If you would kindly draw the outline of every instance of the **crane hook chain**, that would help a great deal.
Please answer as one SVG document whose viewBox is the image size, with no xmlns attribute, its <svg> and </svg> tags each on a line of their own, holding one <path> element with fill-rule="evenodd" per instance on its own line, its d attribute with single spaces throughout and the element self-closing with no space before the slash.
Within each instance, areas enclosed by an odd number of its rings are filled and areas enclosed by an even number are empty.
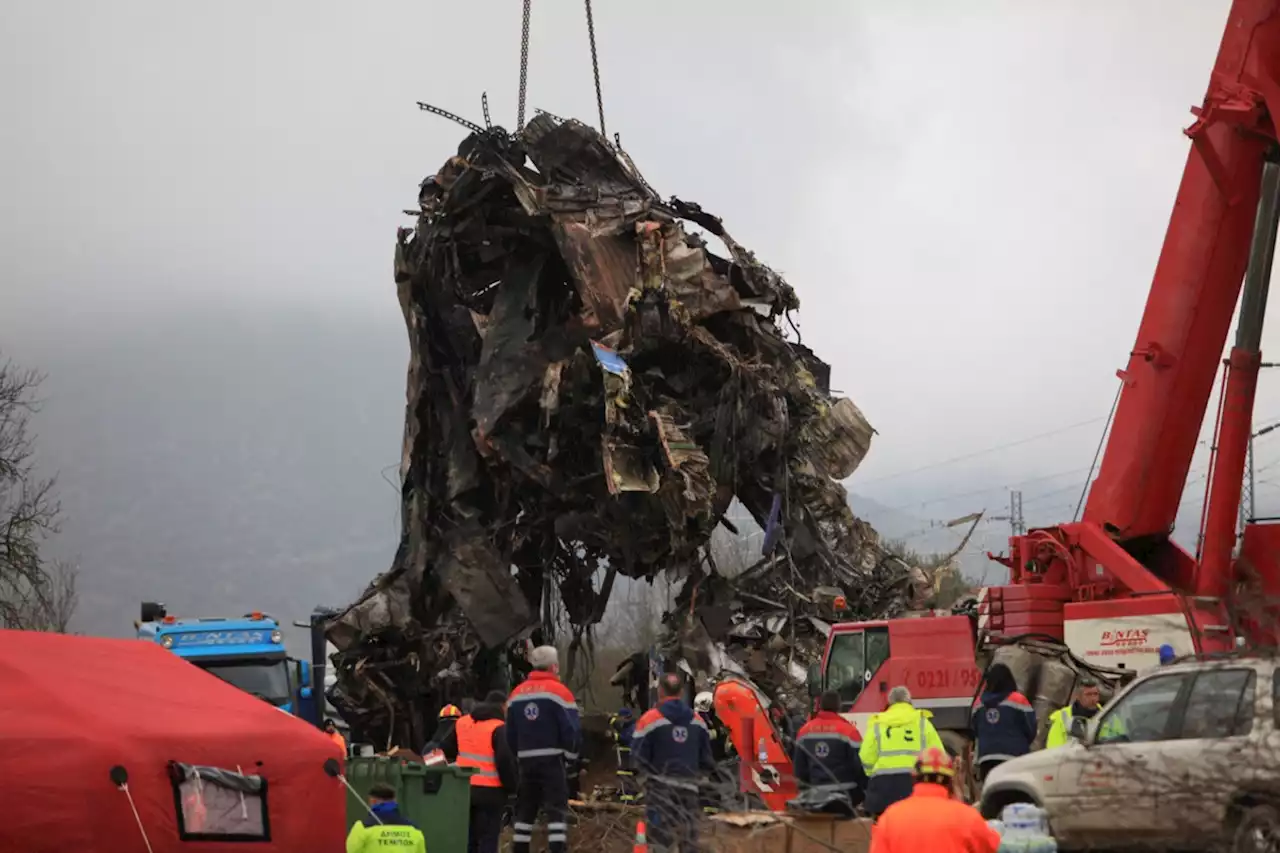
<svg viewBox="0 0 1280 853">
<path fill-rule="evenodd" d="M 527 79 L 531 0 L 523 0 L 520 70 L 519 75 L 518 106 L 516 129 L 517 134 L 523 130 L 526 105 Z"/>
<path fill-rule="evenodd" d="M 584 0 L 588 30 L 595 89 L 601 133 L 607 140 L 608 135 L 606 130 L 601 83 L 591 0 Z"/>
</svg>

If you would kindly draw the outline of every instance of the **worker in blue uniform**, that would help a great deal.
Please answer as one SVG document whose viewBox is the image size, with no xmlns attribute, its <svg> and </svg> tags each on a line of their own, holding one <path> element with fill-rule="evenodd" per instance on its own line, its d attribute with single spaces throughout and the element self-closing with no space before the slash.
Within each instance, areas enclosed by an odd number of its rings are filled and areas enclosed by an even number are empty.
<svg viewBox="0 0 1280 853">
<path fill-rule="evenodd" d="M 699 801 L 699 780 L 715 771 L 709 733 L 704 722 L 682 698 L 684 686 L 682 676 L 673 673 L 662 676 L 659 682 L 659 705 L 645 713 L 637 723 L 632 741 L 632 755 L 644 781 L 647 841 L 658 848 L 668 848 L 678 844 L 681 850 L 697 849 L 697 824 L 701 816 Z"/>
<path fill-rule="evenodd" d="M 862 742 L 861 734 L 855 725 L 840 714 L 840 696 L 835 690 L 822 693 L 819 702 L 819 711 L 800 729 L 795 742 L 793 766 L 796 779 L 802 790 L 829 795 L 829 801 L 822 806 L 821 811 L 852 817 L 855 809 L 864 799 L 867 777 L 859 755 Z"/>
<path fill-rule="evenodd" d="M 985 691 L 975 700 L 971 713 L 971 728 L 976 737 L 977 769 L 979 781 L 984 780 L 991 770 L 1005 761 L 1029 753 L 1037 732 L 1037 719 L 1031 702 L 1018 690 L 1013 674 L 1006 664 L 996 663 L 988 669 L 985 679 Z"/>
<path fill-rule="evenodd" d="M 517 758 L 519 777 L 513 829 L 513 853 L 528 853 L 532 838 L 533 825 L 541 809 L 546 815 L 550 853 L 565 853 L 567 846 L 567 817 L 569 793 L 567 769 L 577 762 L 581 741 L 579 714 L 574 695 L 559 679 L 558 653 L 553 646 L 540 646 L 530 651 L 528 659 L 532 669 L 527 679 L 515 687 L 508 699 L 505 726 L 510 750 Z"/>
</svg>

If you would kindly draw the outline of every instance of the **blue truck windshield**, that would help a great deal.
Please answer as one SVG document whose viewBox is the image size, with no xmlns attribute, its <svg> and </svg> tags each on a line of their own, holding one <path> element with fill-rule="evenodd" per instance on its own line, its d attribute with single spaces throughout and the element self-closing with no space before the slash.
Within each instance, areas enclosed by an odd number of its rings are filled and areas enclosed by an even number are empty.
<svg viewBox="0 0 1280 853">
<path fill-rule="evenodd" d="M 286 660 L 266 661 L 201 661 L 197 659 L 192 662 L 221 679 L 246 692 L 257 696 L 277 706 L 288 704 L 292 699 L 288 666 Z"/>
</svg>

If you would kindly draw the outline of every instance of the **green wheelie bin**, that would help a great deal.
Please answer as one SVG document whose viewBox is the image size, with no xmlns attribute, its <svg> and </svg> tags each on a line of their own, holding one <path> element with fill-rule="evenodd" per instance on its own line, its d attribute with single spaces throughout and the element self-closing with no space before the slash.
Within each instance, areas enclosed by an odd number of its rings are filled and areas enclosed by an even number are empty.
<svg viewBox="0 0 1280 853">
<path fill-rule="evenodd" d="M 397 792 L 397 800 L 402 814 L 423 832 L 428 853 L 466 853 L 469 827 L 471 769 L 442 764 L 428 765 L 391 758 L 374 756 L 348 758 L 346 773 L 349 783 L 356 793 L 347 792 L 347 829 L 368 814 L 367 797 L 371 787 L 380 783 L 391 785 Z"/>
</svg>

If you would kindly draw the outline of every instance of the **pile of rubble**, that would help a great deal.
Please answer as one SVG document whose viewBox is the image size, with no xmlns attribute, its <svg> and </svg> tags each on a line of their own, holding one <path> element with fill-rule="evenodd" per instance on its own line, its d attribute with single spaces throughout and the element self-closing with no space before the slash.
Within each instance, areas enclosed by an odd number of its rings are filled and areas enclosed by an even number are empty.
<svg viewBox="0 0 1280 853">
<path fill-rule="evenodd" d="M 841 597 L 847 618 L 889 615 L 907 607 L 929 580 L 884 550 L 871 527 L 852 516 L 840 481 L 856 470 L 874 432 L 853 403 L 830 394 L 830 368 L 805 346 L 784 337 L 781 323 L 799 304 L 795 291 L 696 204 L 657 196 L 626 156 L 591 128 L 541 113 L 516 136 L 497 128 L 475 132 L 421 189 L 416 227 L 399 231 L 394 273 L 411 344 L 402 464 L 402 539 L 392 567 L 328 628 L 340 683 L 333 698 L 350 722 L 397 743 L 419 743 L 431 734 L 420 729 L 441 702 L 508 680 L 514 643 L 553 640 L 558 626 L 569 625 L 574 649 L 602 617 L 617 577 L 652 578 L 662 572 L 685 580 L 669 622 L 673 647 L 698 670 L 736 669 L 778 684 L 800 682 L 826 627 L 818 612 Z M 707 543 L 736 499 L 764 531 L 762 560 L 731 580 L 718 574 Z"/>
</svg>

